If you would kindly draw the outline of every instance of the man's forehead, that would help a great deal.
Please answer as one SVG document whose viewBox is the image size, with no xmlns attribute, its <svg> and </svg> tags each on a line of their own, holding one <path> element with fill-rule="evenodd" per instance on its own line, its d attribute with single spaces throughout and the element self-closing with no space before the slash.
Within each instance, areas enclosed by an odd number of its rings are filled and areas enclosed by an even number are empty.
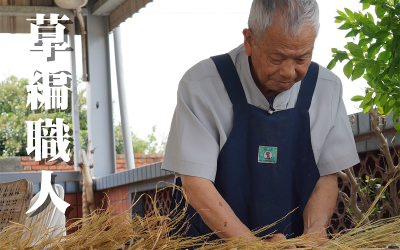
<svg viewBox="0 0 400 250">
<path fill-rule="evenodd" d="M 273 49 L 269 52 L 272 54 L 285 57 L 295 54 L 295 55 L 300 57 L 312 54 L 313 50 L 313 46 L 311 49 L 305 50 L 290 50 L 288 49 L 283 51 L 275 49 Z"/>
</svg>

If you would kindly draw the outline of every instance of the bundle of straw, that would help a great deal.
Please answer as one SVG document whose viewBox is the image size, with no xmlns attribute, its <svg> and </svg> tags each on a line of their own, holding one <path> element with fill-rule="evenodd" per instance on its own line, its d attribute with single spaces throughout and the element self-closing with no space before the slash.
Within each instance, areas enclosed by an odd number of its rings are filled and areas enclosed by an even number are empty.
<svg viewBox="0 0 400 250">
<path fill-rule="evenodd" d="M 77 226 L 78 230 L 64 237 L 61 232 L 48 240 L 46 236 L 57 230 L 56 228 L 41 230 L 33 230 L 18 223 L 14 223 L 0 232 L 0 249 L 27 249 L 31 250 L 46 249 L 52 250 L 61 249 L 73 250 L 78 249 L 92 250 L 97 249 L 109 250 L 114 249 L 163 249 L 168 250 L 195 247 L 206 250 L 217 249 L 235 250 L 244 249 L 286 249 L 300 246 L 306 249 L 346 249 L 379 248 L 391 244 L 400 242 L 400 218 L 396 217 L 358 226 L 354 229 L 341 232 L 322 246 L 315 247 L 310 245 L 321 239 L 314 235 L 305 235 L 292 239 L 270 243 L 260 239 L 246 240 L 246 236 L 231 239 L 214 241 L 206 241 L 210 235 L 193 238 L 184 238 L 180 234 L 168 235 L 184 218 L 187 205 L 183 211 L 170 211 L 175 217 L 164 216 L 159 213 L 156 205 L 157 201 L 157 192 L 155 197 L 151 197 L 154 210 L 151 214 L 141 217 L 137 215 L 131 215 L 129 209 L 116 215 L 112 215 L 114 208 L 98 209 L 85 218 L 79 219 L 69 225 L 65 230 L 69 230 Z M 42 238 L 41 242 L 31 247 L 30 239 L 37 239 Z M 185 232 L 188 226 L 186 221 L 180 227 L 180 233 Z M 253 234 L 259 233 L 275 224 L 258 229 Z M 139 197 L 133 205 L 143 197 Z M 272 237 L 272 234 L 265 237 Z"/>
</svg>

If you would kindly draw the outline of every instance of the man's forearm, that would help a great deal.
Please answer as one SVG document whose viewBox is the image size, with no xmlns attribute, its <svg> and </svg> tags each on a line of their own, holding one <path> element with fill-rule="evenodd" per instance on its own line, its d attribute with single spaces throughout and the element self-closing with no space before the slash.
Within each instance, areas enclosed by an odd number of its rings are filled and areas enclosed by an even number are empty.
<svg viewBox="0 0 400 250">
<path fill-rule="evenodd" d="M 219 231 L 221 232 L 216 234 L 221 238 L 239 237 L 250 233 L 249 228 L 244 225 L 235 214 L 228 204 L 216 189 L 212 182 L 206 179 L 196 177 L 181 175 L 183 187 L 188 197 L 188 202 L 200 215 L 205 224 L 213 231 Z"/>
<path fill-rule="evenodd" d="M 311 195 L 305 208 L 303 213 L 304 225 L 304 234 L 313 233 L 323 229 L 327 227 L 330 220 L 333 214 L 336 204 L 338 192 L 337 179 L 336 174 L 331 174 L 333 175 L 322 176 L 318 181 Z"/>
</svg>

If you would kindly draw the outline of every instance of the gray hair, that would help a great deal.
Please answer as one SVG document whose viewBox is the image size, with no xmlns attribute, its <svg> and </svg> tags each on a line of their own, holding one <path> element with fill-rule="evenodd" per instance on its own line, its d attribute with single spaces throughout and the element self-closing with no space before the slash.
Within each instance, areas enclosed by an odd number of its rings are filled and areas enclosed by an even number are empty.
<svg viewBox="0 0 400 250">
<path fill-rule="evenodd" d="M 293 36 L 297 36 L 301 32 L 304 25 L 308 22 L 310 22 L 314 28 L 316 37 L 317 37 L 320 25 L 319 22 L 319 9 L 316 0 L 254 0 L 251 7 L 248 23 L 249 28 L 253 33 L 256 40 L 261 37 L 262 37 L 272 24 L 276 11 L 279 10 L 282 14 L 281 19 L 286 33 Z"/>
</svg>

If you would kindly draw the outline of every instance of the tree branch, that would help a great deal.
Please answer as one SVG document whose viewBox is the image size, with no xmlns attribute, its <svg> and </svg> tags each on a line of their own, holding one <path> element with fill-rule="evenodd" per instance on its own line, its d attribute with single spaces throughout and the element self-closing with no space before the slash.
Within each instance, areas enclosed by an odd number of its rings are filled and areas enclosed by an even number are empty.
<svg viewBox="0 0 400 250">
<path fill-rule="evenodd" d="M 350 197 L 349 206 L 353 212 L 355 216 L 358 220 L 362 220 L 364 216 L 364 215 L 360 209 L 357 205 L 357 197 L 358 189 L 361 194 L 361 190 L 359 190 L 359 186 L 351 172 L 350 169 L 346 169 L 345 172 L 351 185 Z M 360 197 L 365 206 L 369 205 L 368 204 L 364 196 L 365 195 L 360 195 Z M 368 217 L 364 220 L 368 223 L 369 221 Z"/>
<path fill-rule="evenodd" d="M 372 128 L 379 139 L 381 143 L 383 148 L 382 148 L 384 156 L 385 156 L 389 169 L 389 173 L 393 173 L 395 169 L 394 163 L 393 163 L 388 145 L 387 140 L 382 133 L 379 127 L 379 120 L 380 116 L 376 110 L 371 107 L 369 111 L 368 111 L 373 117 L 373 119 L 371 119 L 371 124 Z"/>
<path fill-rule="evenodd" d="M 376 110 L 371 107 L 369 111 L 369 112 L 373 117 L 373 119 L 371 119 L 371 124 L 372 128 L 379 139 L 382 145 L 382 152 L 386 160 L 388 167 L 388 178 L 391 179 L 396 178 L 397 175 L 399 171 L 399 166 L 395 166 L 391 156 L 388 143 L 381 130 L 379 127 L 379 120 L 380 116 Z M 394 214 L 394 216 L 400 215 L 399 204 L 399 200 L 397 194 L 397 188 L 396 183 L 394 180 L 390 185 L 390 198 L 389 196 L 391 206 L 393 210 Z"/>
</svg>

